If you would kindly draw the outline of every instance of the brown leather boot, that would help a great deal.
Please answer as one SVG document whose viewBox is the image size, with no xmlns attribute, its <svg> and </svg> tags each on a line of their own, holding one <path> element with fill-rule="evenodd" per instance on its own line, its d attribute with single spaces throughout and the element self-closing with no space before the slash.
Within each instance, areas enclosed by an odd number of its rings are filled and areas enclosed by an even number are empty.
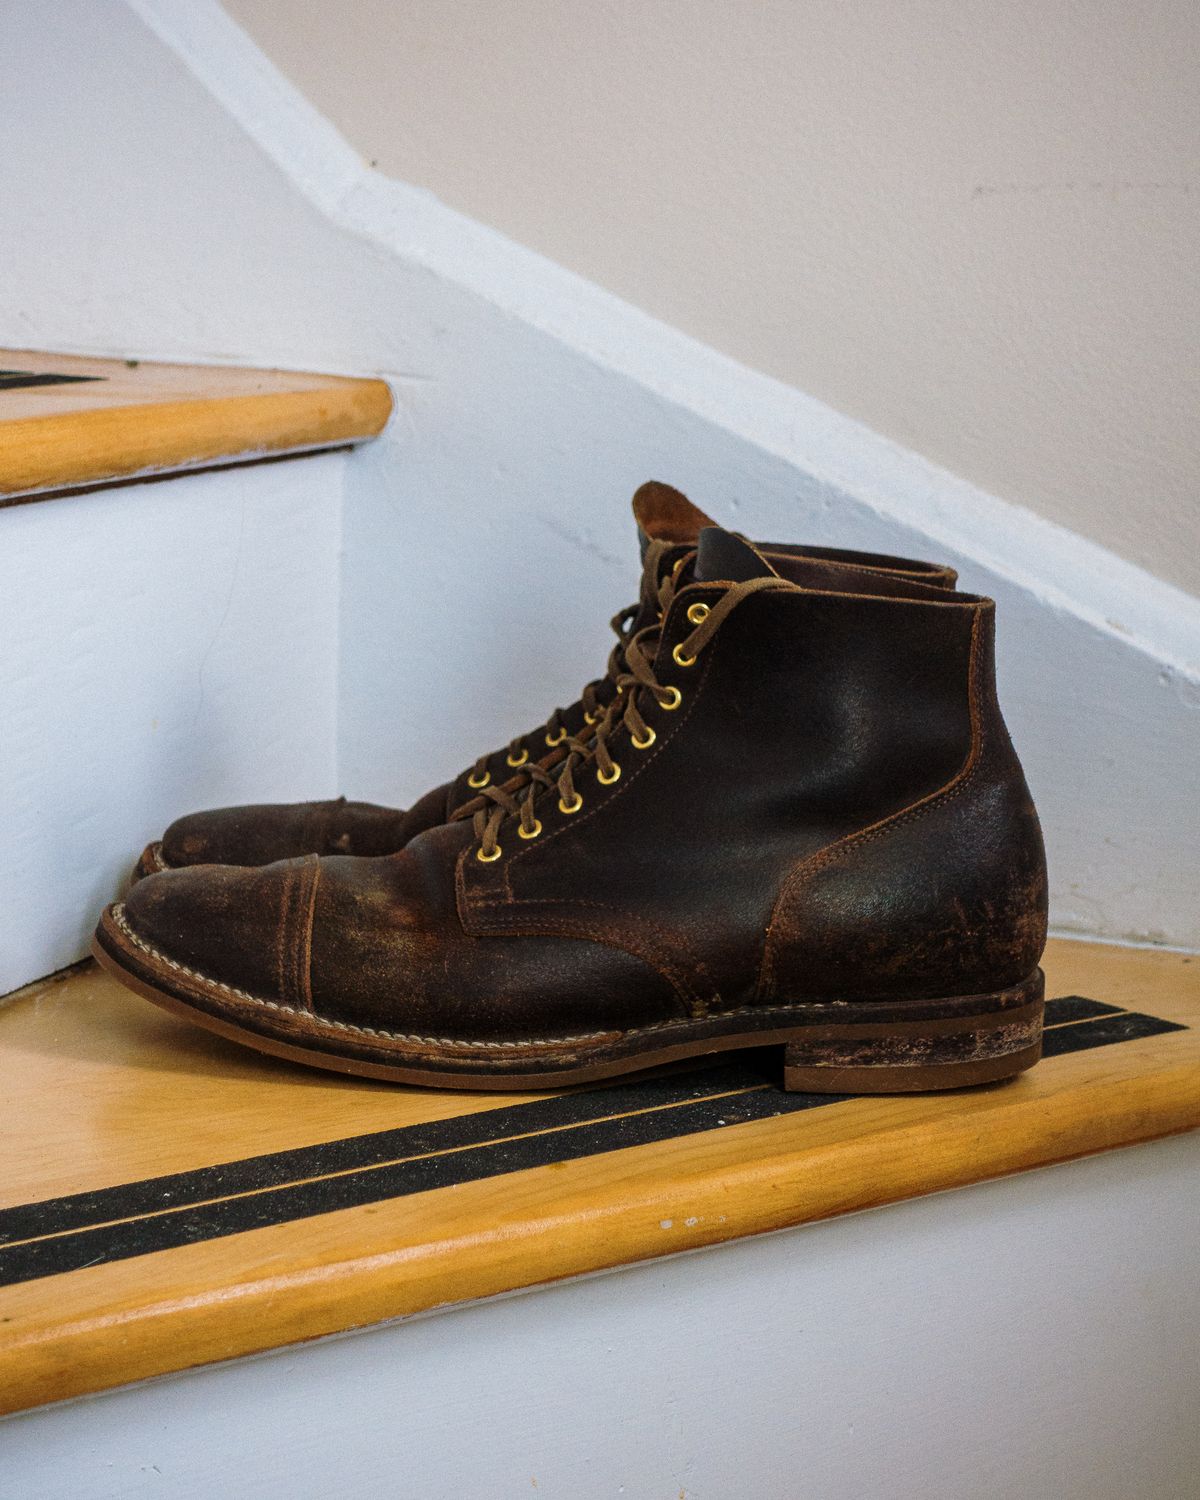
<svg viewBox="0 0 1200 1500">
<path fill-rule="evenodd" d="M 992 603 L 877 574 L 853 590 L 831 591 L 823 563 L 796 564 L 790 582 L 739 537 L 708 529 L 685 585 L 661 584 L 662 618 L 630 638 L 613 699 L 589 731 L 386 858 L 302 858 L 255 869 L 212 866 L 151 876 L 102 916 L 94 950 L 107 969 L 157 1003 L 258 1049 L 352 1073 L 447 1087 L 524 1089 L 578 1084 L 717 1050 L 768 1044 L 782 1047 L 788 1088 L 851 1093 L 944 1088 L 1003 1078 L 1031 1065 L 1040 1054 L 1046 879 L 1039 823 L 995 698 Z"/>
<path fill-rule="evenodd" d="M 377 856 L 394 853 L 419 833 L 442 822 L 483 787 L 504 783 L 514 771 L 593 723 L 613 696 L 615 679 L 623 669 L 622 646 L 630 635 L 656 618 L 658 581 L 695 547 L 700 530 L 714 523 L 671 486 L 649 481 L 632 499 L 643 555 L 643 581 L 640 601 L 621 611 L 611 622 L 618 638 L 604 675 L 586 686 L 575 704 L 555 710 L 544 724 L 512 740 L 508 746 L 483 755 L 451 782 L 438 786 L 405 811 L 346 799 L 305 803 L 235 806 L 186 815 L 170 825 L 161 840 L 149 844 L 136 865 L 134 879 L 164 870 L 208 863 L 252 866 L 311 853 Z M 954 570 L 934 564 L 876 554 L 769 543 L 761 545 L 785 577 L 795 562 L 821 561 L 833 569 L 868 570 L 953 589 L 957 578 Z M 842 575 L 850 587 L 856 575 L 852 572 Z"/>
</svg>

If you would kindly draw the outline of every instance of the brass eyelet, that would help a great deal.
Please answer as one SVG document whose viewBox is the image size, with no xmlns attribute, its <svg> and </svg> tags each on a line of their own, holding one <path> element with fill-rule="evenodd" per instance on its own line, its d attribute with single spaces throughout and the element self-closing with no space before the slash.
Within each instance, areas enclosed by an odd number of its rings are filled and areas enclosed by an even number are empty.
<svg viewBox="0 0 1200 1500">
<path fill-rule="evenodd" d="M 585 711 L 584 718 L 586 725 L 591 726 L 595 725 L 601 717 L 601 713 L 593 713 L 589 711 Z"/>
<path fill-rule="evenodd" d="M 561 728 L 553 734 L 547 732 L 544 736 L 545 743 L 548 747 L 553 748 L 564 742 L 567 737 L 567 732 L 565 728 Z"/>
<path fill-rule="evenodd" d="M 656 731 L 651 727 L 646 725 L 646 737 L 640 738 L 636 735 L 631 735 L 631 742 L 637 749 L 642 750 L 647 749 L 655 743 L 656 737 Z"/>
<path fill-rule="evenodd" d="M 702 602 L 695 602 L 688 607 L 687 614 L 688 621 L 694 625 L 699 625 L 707 618 L 710 612 L 710 607 Z"/>
<path fill-rule="evenodd" d="M 621 766 L 617 763 L 613 761 L 610 774 L 606 776 L 601 769 L 597 769 L 597 781 L 603 785 L 610 785 L 616 782 L 621 777 Z"/>
<path fill-rule="evenodd" d="M 698 658 L 695 656 L 688 657 L 682 654 L 682 643 L 677 643 L 672 651 L 672 657 L 676 664 L 685 668 L 693 666 Z"/>
<path fill-rule="evenodd" d="M 672 567 L 670 578 L 675 581 L 679 573 L 687 558 L 688 554 L 685 552 L 678 557 Z"/>
<path fill-rule="evenodd" d="M 581 795 L 577 792 L 572 803 L 567 803 L 564 799 L 560 797 L 558 805 L 561 812 L 565 814 L 573 814 L 579 811 L 583 805 L 583 800 Z"/>
<path fill-rule="evenodd" d="M 522 749 L 516 757 L 510 752 L 506 757 L 506 761 L 507 765 L 514 768 L 518 768 L 526 763 L 529 757 L 527 749 Z"/>
<path fill-rule="evenodd" d="M 477 790 L 487 786 L 491 779 L 490 772 L 484 771 L 481 776 L 477 773 L 473 773 L 468 776 L 468 786 Z"/>
<path fill-rule="evenodd" d="M 524 840 L 531 840 L 537 838 L 542 830 L 542 824 L 539 820 L 535 819 L 532 828 L 528 831 L 522 826 L 518 826 L 518 836 Z"/>
<path fill-rule="evenodd" d="M 476 853 L 476 857 L 480 862 L 487 863 L 493 862 L 500 858 L 502 852 L 501 848 L 498 844 L 490 855 L 484 853 L 481 845 Z"/>
<path fill-rule="evenodd" d="M 665 711 L 673 711 L 679 708 L 682 701 L 682 695 L 678 688 L 671 686 L 665 689 L 666 698 L 659 700 L 659 706 Z"/>
</svg>

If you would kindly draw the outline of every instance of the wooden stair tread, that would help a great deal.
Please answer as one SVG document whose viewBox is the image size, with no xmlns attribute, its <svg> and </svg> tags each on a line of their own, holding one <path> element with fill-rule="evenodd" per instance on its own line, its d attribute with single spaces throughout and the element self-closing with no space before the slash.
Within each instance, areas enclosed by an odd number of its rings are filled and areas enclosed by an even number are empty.
<svg viewBox="0 0 1200 1500">
<path fill-rule="evenodd" d="M 146 1004 L 89 965 L 18 992 L 0 1007 L 3 1137 L 9 1144 L 0 1189 L 0 1409 L 13 1410 L 436 1307 L 908 1198 L 1200 1126 L 1200 958 L 1056 940 L 1045 959 L 1051 1008 L 1048 1059 L 1016 1082 L 953 1095 L 837 1100 L 779 1094 L 755 1054 L 618 1088 L 551 1096 L 465 1095 L 406 1089 L 289 1066 L 221 1041 Z"/>
<path fill-rule="evenodd" d="M 392 396 L 383 381 L 291 372 L 108 360 L 26 351 L 0 350 L 0 504 L 60 491 L 343 445 L 375 436 L 387 422 Z"/>
</svg>

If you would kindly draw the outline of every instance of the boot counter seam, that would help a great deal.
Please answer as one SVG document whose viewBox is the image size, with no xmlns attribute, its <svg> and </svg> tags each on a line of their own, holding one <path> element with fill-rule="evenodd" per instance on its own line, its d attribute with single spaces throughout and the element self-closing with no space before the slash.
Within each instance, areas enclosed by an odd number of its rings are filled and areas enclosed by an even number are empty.
<svg viewBox="0 0 1200 1500">
<path fill-rule="evenodd" d="M 980 639 L 983 611 L 977 607 L 973 623 L 968 668 L 971 745 L 963 765 L 943 787 L 876 823 L 846 836 L 800 861 L 786 876 L 773 907 L 764 936 L 763 954 L 755 993 L 768 999 L 775 994 L 776 963 L 783 906 L 805 882 L 843 857 L 870 843 L 886 837 L 900 827 L 918 821 L 961 795 L 975 779 L 982 761 L 987 738 L 985 718 L 982 711 L 979 672 Z"/>
</svg>

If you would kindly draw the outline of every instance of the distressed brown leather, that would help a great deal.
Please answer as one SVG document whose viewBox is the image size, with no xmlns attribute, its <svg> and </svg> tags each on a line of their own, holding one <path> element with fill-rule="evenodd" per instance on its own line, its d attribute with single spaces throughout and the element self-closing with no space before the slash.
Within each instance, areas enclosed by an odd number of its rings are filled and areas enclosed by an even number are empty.
<svg viewBox="0 0 1200 1500">
<path fill-rule="evenodd" d="M 254 869 L 207 866 L 146 878 L 102 922 L 99 941 L 137 979 L 239 1029 L 368 1065 L 406 1049 L 426 1067 L 504 1068 L 503 1045 L 521 1049 L 546 1040 L 617 1047 L 631 1031 L 698 1028 L 725 1014 L 743 1016 L 811 1003 L 889 1001 L 899 1008 L 1006 989 L 1034 975 L 1046 936 L 1046 875 L 1039 823 L 995 697 L 992 601 L 947 593 L 904 578 L 867 572 L 853 590 L 832 590 L 826 561 L 793 559 L 788 581 L 741 539 L 715 528 L 703 530 L 692 578 L 676 591 L 663 621 L 644 630 L 664 699 L 678 689 L 677 710 L 636 686 L 655 741 L 639 752 L 618 720 L 605 733 L 622 775 L 603 787 L 585 756 L 573 774 L 584 805 L 569 816 L 551 789 L 536 796 L 537 837 L 521 840 L 514 816 L 502 819 L 497 858 L 485 864 L 471 807 L 383 858 L 306 857 Z M 764 578 L 768 584 L 743 595 L 688 667 L 673 654 L 690 636 L 689 608 L 705 604 L 714 614 L 733 587 Z"/>
<path fill-rule="evenodd" d="M 165 869 L 212 863 L 252 866 L 305 854 L 375 856 L 396 852 L 418 834 L 443 822 L 476 793 L 479 768 L 494 785 L 510 779 L 522 754 L 537 758 L 551 748 L 543 724 L 493 752 L 403 810 L 344 799 L 294 804 L 255 804 L 191 813 L 170 824 L 159 842 L 150 845 L 137 864 L 136 877 Z M 887 555 L 765 542 L 760 547 L 785 578 L 798 566 L 813 585 L 812 564 L 824 565 L 817 586 L 868 587 L 876 572 L 953 590 L 957 576 L 950 567 Z M 654 574 L 688 557 L 702 529 L 714 523 L 675 488 L 653 480 L 638 488 L 632 505 L 644 559 L 653 541 L 667 546 L 654 558 Z M 658 578 L 645 571 L 639 602 L 628 627 L 630 634 L 652 623 Z M 585 727 L 585 706 L 582 698 L 558 713 L 563 733 L 573 735 Z M 612 699 L 612 673 L 592 684 L 593 699 L 601 705 Z"/>
</svg>

